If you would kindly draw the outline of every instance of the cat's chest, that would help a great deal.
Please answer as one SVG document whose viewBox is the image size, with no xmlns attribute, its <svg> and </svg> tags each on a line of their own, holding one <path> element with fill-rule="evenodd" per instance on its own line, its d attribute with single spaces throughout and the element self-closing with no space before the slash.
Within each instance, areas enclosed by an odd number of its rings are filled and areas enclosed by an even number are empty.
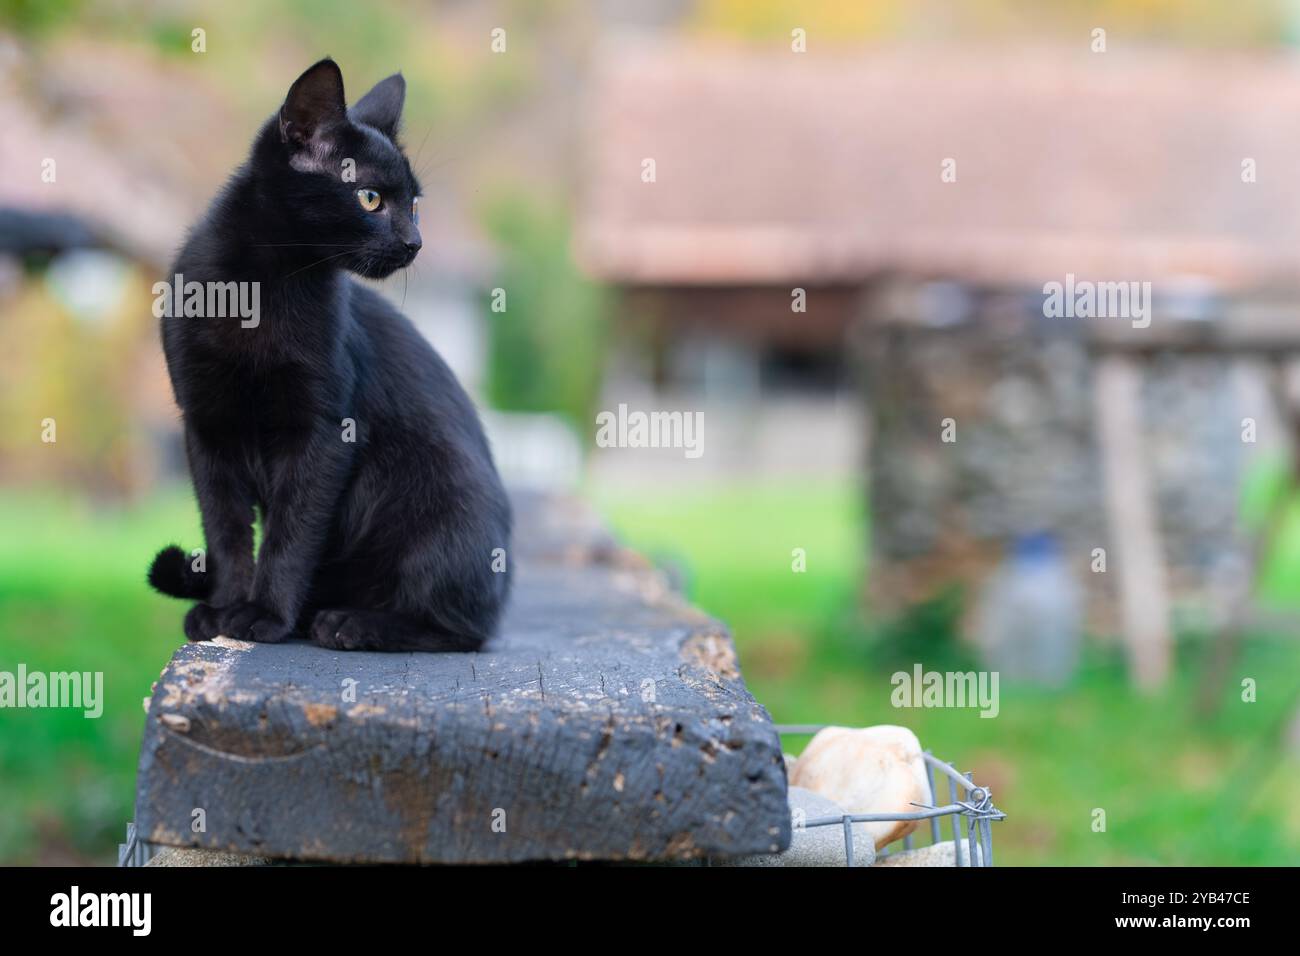
<svg viewBox="0 0 1300 956">
<path fill-rule="evenodd" d="M 268 439 L 287 438 L 296 433 L 309 431 L 334 411 L 337 401 L 333 393 L 337 377 L 328 371 L 297 363 L 286 363 L 268 367 L 252 367 L 244 363 L 207 361 L 186 370 L 184 384 L 178 391 L 178 398 L 188 420 L 197 427 L 218 430 L 229 440 L 255 446 L 261 445 Z"/>
</svg>

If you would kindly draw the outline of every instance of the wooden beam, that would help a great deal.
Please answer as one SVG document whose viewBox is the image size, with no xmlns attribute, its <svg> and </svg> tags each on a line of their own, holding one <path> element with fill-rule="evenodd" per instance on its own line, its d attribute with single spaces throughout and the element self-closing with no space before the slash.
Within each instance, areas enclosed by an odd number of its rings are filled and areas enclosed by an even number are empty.
<svg viewBox="0 0 1300 956">
<path fill-rule="evenodd" d="M 162 675 L 150 702 L 139 768 L 136 824 L 147 841 L 280 858 L 341 862 L 459 863 L 581 859 L 664 860 L 780 851 L 791 837 L 781 745 L 770 719 L 742 683 L 730 638 L 721 624 L 684 603 L 645 562 L 612 544 L 601 528 L 571 502 L 518 501 L 522 527 L 512 558 L 518 559 L 516 589 L 499 639 L 478 654 L 389 654 L 332 652 L 304 643 L 257 645 L 221 640 L 181 646 Z"/>
<path fill-rule="evenodd" d="M 1094 393 L 1104 474 L 1108 528 L 1114 558 L 1108 566 L 1117 572 L 1122 635 L 1127 647 L 1133 680 L 1140 688 L 1151 690 L 1161 686 L 1169 675 L 1171 652 L 1170 616 L 1165 567 L 1157 514 L 1146 465 L 1141 426 L 1141 370 L 1136 358 L 1113 354 L 1100 357 L 1096 365 Z"/>
</svg>

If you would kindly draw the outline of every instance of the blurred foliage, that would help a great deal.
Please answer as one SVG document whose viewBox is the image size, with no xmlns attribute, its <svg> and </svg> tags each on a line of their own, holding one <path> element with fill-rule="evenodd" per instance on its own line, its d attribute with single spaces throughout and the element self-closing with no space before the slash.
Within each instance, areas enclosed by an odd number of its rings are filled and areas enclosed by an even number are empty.
<svg viewBox="0 0 1300 956">
<path fill-rule="evenodd" d="M 724 34 L 748 40 L 789 40 L 793 28 L 807 30 L 810 46 L 825 39 L 836 44 L 852 43 L 895 32 L 907 18 L 908 8 L 916 5 L 905 0 L 881 0 L 877 2 L 860 2 L 841 0 L 810 4 L 799 0 L 702 0 L 697 4 L 693 17 L 693 26 L 702 32 Z"/>
<path fill-rule="evenodd" d="M 117 494 L 133 491 L 150 478 L 151 455 L 136 420 L 139 412 L 136 399 L 143 365 L 142 356 L 156 349 L 146 277 L 136 270 L 127 284 L 128 293 L 110 315 L 95 323 L 76 320 L 40 279 L 25 284 L 4 305 L 6 321 L 0 323 L 0 420 L 29 423 L 24 427 L 0 430 L 0 478 L 9 481 L 41 482 L 58 481 L 102 493 Z M 43 421 L 53 418 L 55 441 L 43 442 Z M 156 376 L 163 374 L 156 362 L 149 372 Z"/>
<path fill-rule="evenodd" d="M 483 221 L 501 256 L 497 285 L 505 293 L 504 311 L 493 311 L 494 293 L 487 292 L 482 306 L 491 328 L 487 391 L 492 406 L 505 410 L 561 412 L 582 434 L 590 428 L 604 366 L 606 297 L 602 289 L 584 278 L 571 260 L 568 220 L 564 210 L 518 193 L 500 193 L 483 211 Z"/>
<path fill-rule="evenodd" d="M 869 640 L 854 641 L 859 657 L 898 667 L 910 667 L 913 662 L 925 661 L 930 668 L 942 670 L 970 670 L 977 666 L 976 655 L 970 647 L 961 640 L 961 617 L 969 602 L 965 589 L 950 584 L 932 597 L 906 609 L 896 617 L 881 623 Z"/>
<path fill-rule="evenodd" d="M 84 6 L 84 0 L 0 0 L 0 23 L 21 35 L 41 34 L 73 21 Z"/>
<path fill-rule="evenodd" d="M 1295 605 L 1300 602 L 1300 497 L 1291 468 L 1291 458 L 1287 455 L 1279 453 L 1259 457 L 1248 470 L 1243 481 L 1242 500 L 1242 522 L 1245 530 L 1252 535 L 1270 534 L 1269 549 L 1255 582 L 1257 598 L 1274 605 Z"/>
<path fill-rule="evenodd" d="M 800 0 L 700 0 L 691 19 L 694 30 L 758 41 L 789 42 L 792 28 L 806 29 L 809 51 L 822 46 L 842 46 L 891 37 L 917 39 L 1023 37 L 1035 35 L 1061 42 L 1071 37 L 1085 44 L 1093 27 L 1106 28 L 1109 44 L 1119 45 L 1132 40 L 1218 46 L 1264 44 L 1293 40 L 1300 14 L 1284 0 L 1252 0 L 1230 4 L 1217 0 L 1055 0 L 1050 4 L 1037 0 L 830 0 L 810 4 Z"/>
<path fill-rule="evenodd" d="M 519 102 L 535 88 L 534 78 L 547 61 L 525 34 L 552 24 L 546 12 L 555 6 L 557 17 L 568 9 L 566 4 L 529 5 L 522 14 L 510 14 L 516 4 L 498 3 L 479 10 L 453 5 L 420 3 L 413 0 L 361 3 L 350 0 L 273 0 L 251 4 L 191 0 L 151 6 L 143 13 L 136 4 L 89 0 L 0 0 L 0 23 L 26 39 L 34 47 L 66 37 L 119 48 L 140 47 L 183 63 L 229 97 L 253 123 L 269 114 L 297 74 L 321 57 L 332 56 L 343 68 L 349 98 L 355 98 L 384 76 L 400 70 L 408 80 L 408 136 L 418 144 L 434 126 L 441 137 L 454 141 L 494 120 L 505 107 Z M 479 28 L 478 19 L 491 20 L 495 7 L 497 21 L 515 23 L 509 57 L 491 54 L 487 27 Z M 198 26 L 206 32 L 206 51 L 200 55 L 192 53 L 192 31 Z"/>
<path fill-rule="evenodd" d="M 131 507 L 97 507 L 68 493 L 27 491 L 0 493 L 0 661 L 0 669 L 13 670 L 20 661 L 31 671 L 103 672 L 104 711 L 99 719 L 86 719 L 78 709 L 4 710 L 4 732 L 0 734 L 0 862 L 112 863 L 132 810 L 136 764 L 144 717 L 142 702 L 172 651 L 182 641 L 181 620 L 186 604 L 156 595 L 145 585 L 145 572 L 154 553 L 167 542 L 200 543 L 197 510 L 185 493 L 168 494 Z"/>
</svg>

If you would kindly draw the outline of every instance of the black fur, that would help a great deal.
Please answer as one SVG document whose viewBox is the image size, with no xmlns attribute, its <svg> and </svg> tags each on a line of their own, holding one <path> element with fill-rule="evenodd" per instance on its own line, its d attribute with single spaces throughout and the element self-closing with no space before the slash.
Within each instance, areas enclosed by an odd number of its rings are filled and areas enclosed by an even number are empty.
<svg viewBox="0 0 1300 956">
<path fill-rule="evenodd" d="M 260 282 L 260 324 L 246 328 L 239 318 L 165 316 L 161 334 L 173 387 L 183 415 L 186 446 L 206 539 L 206 575 L 195 575 L 184 552 L 172 546 L 159 553 L 148 578 L 157 589 L 174 596 L 207 598 L 185 616 L 186 637 L 281 641 L 296 631 L 331 649 L 473 650 L 491 636 L 509 591 L 509 573 L 495 573 L 510 535 L 510 510 L 473 405 L 443 361 L 409 322 L 381 296 L 347 276 L 346 270 L 379 279 L 412 262 L 421 240 L 410 210 L 420 188 L 395 138 L 405 89 L 400 74 L 383 81 L 349 110 L 345 107 L 341 73 L 328 58 L 310 68 L 293 84 L 283 107 L 257 134 L 248 161 L 238 169 L 189 236 L 173 270 L 187 282 Z M 356 198 L 362 187 L 379 192 L 384 206 L 368 213 Z M 263 543 L 253 560 L 254 509 L 262 518 Z M 343 177 L 347 157 L 355 161 L 355 182 Z M 355 421 L 355 441 L 345 441 L 345 419 Z"/>
<path fill-rule="evenodd" d="M 149 583 L 158 591 L 169 596 L 198 600 L 209 596 L 211 577 L 206 572 L 206 566 L 201 573 L 193 567 L 194 561 L 178 546 L 172 545 L 165 548 L 155 557 L 148 574 Z"/>
</svg>

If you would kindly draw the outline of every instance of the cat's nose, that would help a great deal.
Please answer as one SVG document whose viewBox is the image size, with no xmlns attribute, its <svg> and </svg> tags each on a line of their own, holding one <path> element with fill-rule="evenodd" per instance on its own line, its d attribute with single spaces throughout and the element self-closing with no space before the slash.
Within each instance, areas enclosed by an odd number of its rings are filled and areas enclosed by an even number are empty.
<svg viewBox="0 0 1300 956">
<path fill-rule="evenodd" d="M 419 234 L 417 233 L 404 240 L 405 247 L 409 255 L 414 256 L 422 247 L 422 240 Z"/>
</svg>

